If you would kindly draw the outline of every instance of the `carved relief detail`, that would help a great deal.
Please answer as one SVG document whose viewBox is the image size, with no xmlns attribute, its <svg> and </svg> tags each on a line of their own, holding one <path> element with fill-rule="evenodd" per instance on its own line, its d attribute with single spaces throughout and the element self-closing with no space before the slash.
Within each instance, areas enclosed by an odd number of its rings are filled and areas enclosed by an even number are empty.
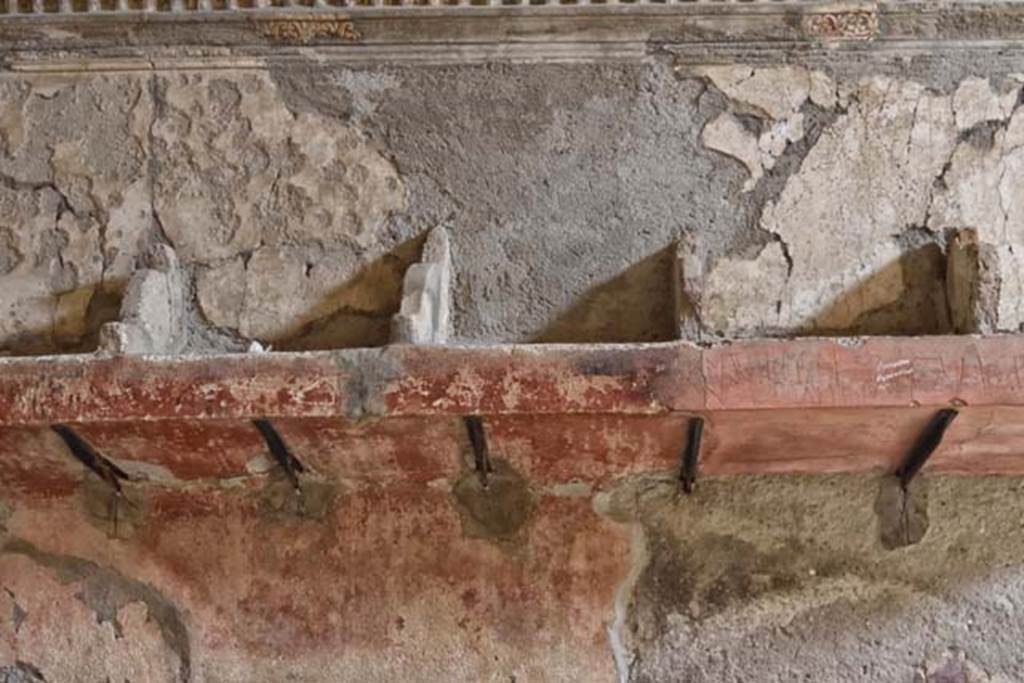
<svg viewBox="0 0 1024 683">
<path fill-rule="evenodd" d="M 873 11 L 858 10 L 858 11 L 839 12 L 823 14 L 814 14 L 804 17 L 803 26 L 806 33 L 815 38 L 824 39 L 870 40 L 877 37 L 879 30 L 878 15 Z"/>
<path fill-rule="evenodd" d="M 361 39 L 361 35 L 348 18 L 311 18 L 309 19 L 280 19 L 271 21 L 264 26 L 263 34 L 272 40 L 276 41 L 307 44 L 314 39 L 321 38 L 334 38 L 349 41 L 357 41 Z"/>
</svg>

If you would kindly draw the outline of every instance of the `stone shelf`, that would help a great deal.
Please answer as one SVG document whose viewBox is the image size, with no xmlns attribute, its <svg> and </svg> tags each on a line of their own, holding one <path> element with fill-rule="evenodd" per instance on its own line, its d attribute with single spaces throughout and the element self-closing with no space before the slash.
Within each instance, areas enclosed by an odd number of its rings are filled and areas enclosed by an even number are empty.
<svg viewBox="0 0 1024 683">
<path fill-rule="evenodd" d="M 228 480 L 249 475 L 266 449 L 252 419 L 270 419 L 296 456 L 315 473 L 350 479 L 428 481 L 455 475 L 473 462 L 463 417 L 481 416 L 491 452 L 542 486 L 584 482 L 595 487 L 624 474 L 679 470 L 689 417 L 700 414 L 706 421 L 699 468 L 701 474 L 883 472 L 895 469 L 937 409 L 954 406 L 961 412 L 925 469 L 946 473 L 1024 474 L 1024 336 L 908 338 L 753 340 L 702 349 L 682 342 L 646 345 L 464 347 L 394 345 L 384 348 L 295 354 L 261 353 L 211 357 L 65 356 L 0 360 L 0 482 L 23 491 L 70 492 L 84 472 L 49 426 L 68 423 L 101 453 L 147 481 Z"/>
<path fill-rule="evenodd" d="M 954 405 L 961 411 L 924 471 L 1000 474 L 1024 474 L 1023 336 L 850 339 L 844 340 L 746 341 L 704 349 L 680 342 L 650 345 L 465 347 L 394 344 L 383 348 L 297 354 L 255 353 L 215 357 L 103 355 L 0 359 L 0 519 L 9 535 L 7 560 L 20 568 L 37 556 L 54 565 L 61 558 L 148 586 L 188 619 L 192 641 L 173 640 L 182 680 L 190 680 L 192 647 L 221 652 L 225 619 L 252 641 L 286 628 L 295 650 L 326 646 L 347 654 L 355 632 L 363 639 L 353 658 L 407 650 L 392 634 L 397 618 L 438 628 L 437 605 L 455 605 L 451 638 L 516 624 L 540 624 L 569 641 L 579 680 L 612 680 L 606 638 L 619 621 L 645 553 L 634 524 L 642 495 L 676 501 L 683 515 L 722 505 L 724 487 L 701 477 L 745 473 L 893 472 L 938 410 Z M 856 534 L 880 533 L 887 548 L 918 541 L 925 527 L 904 513 L 921 502 L 894 478 L 880 478 L 878 532 L 870 515 L 849 520 Z M 692 415 L 706 418 L 696 489 L 685 497 L 677 480 Z M 274 455 L 264 418 L 302 468 L 285 469 Z M 76 437 L 97 453 L 93 472 L 70 451 Z M 411 304 L 404 313 L 414 318 L 427 309 Z M 545 653 L 547 639 L 525 645 Z M 488 456 L 480 459 L 480 433 Z"/>
</svg>

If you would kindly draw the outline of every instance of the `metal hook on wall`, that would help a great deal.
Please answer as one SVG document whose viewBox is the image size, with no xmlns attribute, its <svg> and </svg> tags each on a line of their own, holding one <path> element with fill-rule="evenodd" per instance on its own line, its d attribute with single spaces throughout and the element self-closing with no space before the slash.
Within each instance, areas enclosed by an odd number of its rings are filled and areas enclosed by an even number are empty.
<svg viewBox="0 0 1024 683">
<path fill-rule="evenodd" d="M 485 430 L 482 418 L 477 415 L 464 416 L 464 421 L 474 455 L 474 467 L 480 480 L 481 486 L 485 489 L 489 487 L 489 473 L 493 472 Z"/>
<path fill-rule="evenodd" d="M 61 424 L 55 424 L 50 427 L 64 442 L 72 456 L 92 472 L 110 488 L 112 493 L 108 506 L 108 517 L 113 526 L 112 536 L 117 537 L 118 530 L 119 503 L 123 501 L 133 505 L 125 496 L 121 481 L 131 481 L 131 477 L 121 468 L 113 462 L 101 454 L 90 444 L 69 426 Z"/>
<path fill-rule="evenodd" d="M 264 418 L 252 421 L 262 435 L 271 455 L 274 460 L 284 472 L 297 494 L 301 494 L 299 475 L 307 470 L 304 465 L 293 455 L 276 429 L 268 419 Z"/>
<path fill-rule="evenodd" d="M 958 410 L 950 408 L 946 408 L 937 412 L 919 437 L 903 462 L 893 474 L 900 480 L 901 487 L 906 491 L 910 483 L 940 444 L 947 429 L 958 415 Z"/>
<path fill-rule="evenodd" d="M 704 423 L 704 419 L 698 416 L 690 418 L 688 425 L 688 439 L 683 454 L 680 473 L 680 484 L 684 493 L 691 494 L 694 488 L 698 472 L 699 459 Z"/>
</svg>

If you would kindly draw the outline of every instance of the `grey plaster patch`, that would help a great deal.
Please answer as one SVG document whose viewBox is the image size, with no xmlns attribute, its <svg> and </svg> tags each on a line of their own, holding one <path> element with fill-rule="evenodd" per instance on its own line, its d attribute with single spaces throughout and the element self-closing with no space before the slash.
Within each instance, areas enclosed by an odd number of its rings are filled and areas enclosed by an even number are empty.
<svg viewBox="0 0 1024 683">
<path fill-rule="evenodd" d="M 879 535 L 882 546 L 888 549 L 895 549 L 912 545 L 921 541 L 928 529 L 928 507 L 927 482 L 922 478 L 914 478 L 905 489 L 899 478 L 894 476 L 887 476 L 880 479 L 878 497 L 874 506 L 879 519 Z"/>
<path fill-rule="evenodd" d="M 707 120 L 721 112 L 721 100 L 703 97 L 702 83 L 677 78 L 668 65 L 506 65 L 388 69 L 402 84 L 379 103 L 367 126 L 390 152 L 409 192 L 408 209 L 395 220 L 397 229 L 421 231 L 441 222 L 451 227 L 454 276 L 454 337 L 479 341 L 635 341 L 673 338 L 676 326 L 663 314 L 671 308 L 670 261 L 658 256 L 686 232 L 701 231 L 716 252 L 754 238 L 745 232 L 756 211 L 754 199 L 736 201 L 736 191 L 747 172 L 730 160 L 703 149 L 698 136 Z M 615 307 L 615 293 L 601 289 L 624 277 L 636 288 Z"/>
<path fill-rule="evenodd" d="M 494 470 L 488 474 L 486 486 L 477 471 L 467 471 L 453 484 L 452 493 L 462 520 L 464 532 L 467 536 L 502 541 L 513 540 L 527 522 L 536 505 L 526 480 L 503 459 L 495 458 L 490 462 Z"/>
</svg>

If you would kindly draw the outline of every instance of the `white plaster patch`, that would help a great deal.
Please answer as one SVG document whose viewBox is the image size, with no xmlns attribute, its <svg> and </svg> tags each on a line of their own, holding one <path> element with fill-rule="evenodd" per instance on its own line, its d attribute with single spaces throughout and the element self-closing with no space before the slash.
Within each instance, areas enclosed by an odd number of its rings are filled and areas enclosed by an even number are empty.
<svg viewBox="0 0 1024 683">
<path fill-rule="evenodd" d="M 155 202 L 165 230 L 184 262 L 208 263 L 246 253 L 263 244 L 293 243 L 299 241 L 369 245 L 376 241 L 390 213 L 404 207 L 404 190 L 394 166 L 364 138 L 358 129 L 320 114 L 290 112 L 267 73 L 223 73 L 170 75 L 160 80 L 166 106 L 153 125 L 154 138 L 159 141 L 161 162 L 155 190 Z"/>
<path fill-rule="evenodd" d="M 997 246 L 996 250 L 1000 277 L 1000 288 L 997 308 L 998 314 L 998 326 L 1000 330 L 1017 332 L 1024 329 L 1024 268 L 1022 268 L 1022 255 L 1024 255 L 1024 244 L 1019 243 L 1011 244 L 1007 243 Z"/>
<path fill-rule="evenodd" d="M 737 118 L 728 112 L 724 112 L 707 124 L 702 133 L 702 141 L 705 147 L 721 152 L 736 159 L 745 165 L 751 177 L 744 185 L 744 191 L 750 191 L 763 175 L 762 154 L 759 148 L 759 140 L 754 134 L 747 130 Z"/>
<path fill-rule="evenodd" d="M 1024 282 L 1021 274 L 1024 267 L 1024 198 L 1019 190 L 1024 182 L 1024 110 L 1018 108 L 1011 116 L 1004 129 L 994 131 L 991 147 L 986 149 L 966 141 L 959 143 L 943 178 L 943 186 L 935 192 L 930 210 L 929 226 L 934 230 L 973 228 L 980 246 L 991 245 L 995 253 L 995 280 L 997 284 L 995 326 L 998 331 L 1019 331 L 1024 323 Z"/>
<path fill-rule="evenodd" d="M 1000 92 L 994 90 L 989 80 L 985 78 L 971 77 L 961 82 L 953 95 L 953 105 L 958 131 L 968 130 L 979 123 L 1004 120 L 1009 116 L 1018 100 L 1019 87 Z"/>
<path fill-rule="evenodd" d="M 765 171 L 774 167 L 775 162 L 789 144 L 801 140 L 805 134 L 803 114 L 799 110 L 809 100 L 819 106 L 830 108 L 836 104 L 836 86 L 826 74 L 818 71 L 809 71 L 801 67 L 785 67 L 756 69 L 746 66 L 704 66 L 696 70 L 696 75 L 704 77 L 732 100 L 735 113 L 751 115 L 762 119 L 763 129 L 758 136 L 747 130 L 732 112 L 724 112 L 707 124 L 702 133 L 702 140 L 705 146 L 738 159 L 747 167 L 751 177 L 743 186 L 744 192 L 752 190 Z"/>
<path fill-rule="evenodd" d="M 932 206 L 930 224 L 938 228 L 969 226 L 977 229 L 980 241 L 995 244 L 1013 242 L 1024 243 L 1024 197 L 1017 191 L 1024 179 L 1024 110 L 1018 110 L 1013 116 L 1005 131 L 996 131 L 991 149 L 985 150 L 968 143 L 961 143 L 952 157 L 950 167 L 944 176 L 945 189 L 936 193 Z"/>
<path fill-rule="evenodd" d="M 787 276 L 781 245 L 771 245 L 745 264 L 734 259 L 719 261 L 710 272 L 701 303 L 701 315 L 705 325 L 727 334 L 747 334 L 768 330 L 847 329 L 862 315 L 899 300 L 905 288 L 898 237 L 906 230 L 927 222 L 933 186 L 956 145 L 956 129 L 950 96 L 935 95 L 914 82 L 878 77 L 861 81 L 853 93 L 848 111 L 825 130 L 776 200 L 766 203 L 761 219 L 761 228 L 779 238 L 787 247 L 793 266 Z"/>
<path fill-rule="evenodd" d="M 303 334 L 312 323 L 342 316 L 338 324 L 350 328 L 352 337 L 367 333 L 358 325 L 379 325 L 383 334 L 387 334 L 390 315 L 397 308 L 401 295 L 401 275 L 407 265 L 402 258 L 388 255 L 371 265 L 362 264 L 350 251 L 316 252 L 314 259 L 308 250 L 299 247 L 265 246 L 254 251 L 247 261 L 240 256 L 200 270 L 197 279 L 197 294 L 201 310 L 206 318 L 215 325 L 235 330 L 244 337 L 269 342 L 291 339 Z"/>
<path fill-rule="evenodd" d="M 711 270 L 705 283 L 700 311 L 703 324 L 712 331 L 736 334 L 756 334 L 760 329 L 776 327 L 779 319 L 778 302 L 783 293 L 787 277 L 788 265 L 780 243 L 773 242 L 766 245 L 755 259 L 723 259 Z"/>
<path fill-rule="evenodd" d="M 798 110 L 808 98 L 813 90 L 818 101 L 827 101 L 828 95 L 827 76 L 819 72 L 812 78 L 812 73 L 801 67 L 790 66 L 755 69 L 748 66 L 725 65 L 701 67 L 695 73 L 709 79 L 714 85 L 731 99 L 748 108 L 749 112 L 775 120 L 782 120 Z"/>
</svg>

